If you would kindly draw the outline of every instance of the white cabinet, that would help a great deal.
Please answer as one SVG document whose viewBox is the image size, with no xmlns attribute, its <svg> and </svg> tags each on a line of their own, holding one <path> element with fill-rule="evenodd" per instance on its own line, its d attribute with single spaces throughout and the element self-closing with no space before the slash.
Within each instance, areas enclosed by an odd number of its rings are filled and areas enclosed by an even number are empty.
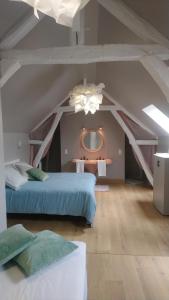
<svg viewBox="0 0 169 300">
<path fill-rule="evenodd" d="M 169 153 L 157 153 L 156 155 L 155 153 L 154 166 L 154 188 L 153 199 L 155 207 L 156 207 L 161 214 L 165 215 L 169 215 Z"/>
</svg>

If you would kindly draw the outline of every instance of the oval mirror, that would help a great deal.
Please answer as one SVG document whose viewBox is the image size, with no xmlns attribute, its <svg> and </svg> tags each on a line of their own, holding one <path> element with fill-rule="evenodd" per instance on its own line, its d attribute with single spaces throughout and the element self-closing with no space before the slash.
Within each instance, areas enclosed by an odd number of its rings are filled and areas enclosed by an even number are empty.
<svg viewBox="0 0 169 300">
<path fill-rule="evenodd" d="M 90 152 L 95 152 L 99 151 L 102 147 L 104 142 L 103 137 L 103 136 L 99 130 L 94 130 L 90 129 L 92 130 L 84 130 L 86 131 L 82 133 L 82 145 L 84 149 Z"/>
</svg>

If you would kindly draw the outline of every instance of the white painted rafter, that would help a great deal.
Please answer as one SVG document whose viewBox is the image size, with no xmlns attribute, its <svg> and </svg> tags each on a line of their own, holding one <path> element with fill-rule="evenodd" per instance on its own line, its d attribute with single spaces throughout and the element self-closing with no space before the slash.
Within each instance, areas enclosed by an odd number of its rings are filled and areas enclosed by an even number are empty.
<svg viewBox="0 0 169 300">
<path fill-rule="evenodd" d="M 70 44 L 71 46 L 80 45 L 84 45 L 85 43 L 85 12 L 84 10 L 80 10 L 76 15 L 73 21 L 73 25 L 71 29 L 70 30 Z"/>
<path fill-rule="evenodd" d="M 64 106 L 59 108 L 58 107 L 58 111 L 63 113 L 68 112 L 74 112 L 75 110 L 76 109 L 72 106 Z M 112 105 L 100 105 L 100 106 L 99 110 L 102 111 L 109 111 L 114 109 L 114 106 Z"/>
<path fill-rule="evenodd" d="M 2 60 L 0 64 L 1 71 L 0 84 L 0 88 L 2 88 L 13 75 L 21 68 L 21 64 L 17 61 L 10 61 Z"/>
<path fill-rule="evenodd" d="M 57 104 L 49 114 L 45 116 L 46 117 L 42 119 L 31 131 L 32 132 L 38 129 L 51 115 L 57 112 L 60 108 L 69 98 L 68 94 L 64 99 Z"/>
<path fill-rule="evenodd" d="M 147 55 L 154 55 L 159 58 L 163 60 L 169 60 L 169 49 L 163 46 L 151 44 L 147 45 L 115 44 L 110 44 L 108 45 L 101 45 L 79 46 L 63 47 L 45 48 L 29 50 L 8 50 L 0 52 L 0 56 L 2 59 L 15 60 L 19 61 L 22 65 L 37 64 L 84 64 L 100 62 L 121 61 L 138 61 L 142 58 Z"/>
<path fill-rule="evenodd" d="M 55 131 L 58 125 L 63 113 L 62 112 L 58 112 L 49 131 L 47 135 L 42 143 L 34 160 L 34 165 L 36 168 L 39 164 L 42 158 L 44 152 L 48 144 L 52 138 Z"/>
<path fill-rule="evenodd" d="M 139 120 L 118 102 L 107 92 L 104 90 L 103 89 L 103 94 L 105 98 L 115 105 L 115 110 L 118 111 L 118 110 L 123 112 L 124 113 L 132 120 L 137 124 L 143 129 L 152 135 L 156 138 L 158 138 L 155 133 L 151 130 L 144 124 Z"/>
<path fill-rule="evenodd" d="M 150 56 L 145 56 L 140 59 L 140 61 L 144 67 L 149 73 L 154 80 L 160 88 L 165 96 L 168 102 L 169 102 L 169 67 L 162 61 L 157 57 L 152 55 Z"/>
<path fill-rule="evenodd" d="M 136 144 L 139 145 L 158 145 L 158 140 L 136 140 Z"/>
<path fill-rule="evenodd" d="M 158 141 L 156 135 L 143 124 L 138 120 L 124 108 L 113 98 L 106 92 L 104 90 L 104 96 L 113 104 L 111 105 L 100 105 L 100 111 L 107 111 L 111 112 L 114 117 L 119 124 L 120 125 L 127 136 L 131 145 L 132 145 L 133 149 L 136 154 L 141 165 L 151 185 L 153 185 L 153 176 L 151 171 L 145 160 L 140 148 L 139 149 L 139 145 L 158 145 Z M 40 141 L 32 140 L 29 141 L 30 144 L 35 144 L 40 146 L 39 150 L 36 156 L 34 162 L 35 167 L 39 164 L 44 152 L 44 151 L 52 137 L 54 133 L 63 114 L 63 113 L 70 112 L 74 112 L 74 107 L 68 106 L 60 106 L 69 98 L 67 98 L 58 105 L 55 111 L 57 114 L 51 128 L 44 141 Z M 118 111 L 122 111 L 123 112 L 132 120 L 140 126 L 145 130 L 151 134 L 155 136 L 153 140 L 136 140 L 134 136 L 119 114 Z M 50 115 L 47 116 L 44 120 L 44 121 L 41 121 L 41 125 L 54 111 L 55 110 L 53 110 Z M 38 128 L 40 126 L 39 124 L 34 128 Z"/>
<path fill-rule="evenodd" d="M 41 145 L 43 142 L 43 140 L 29 140 L 29 144 L 32 145 Z"/>
<path fill-rule="evenodd" d="M 44 18 L 44 15 L 40 13 L 39 20 L 35 17 L 33 13 L 32 12 L 30 13 L 22 18 L 23 19 L 13 27 L 12 30 L 11 29 L 0 43 L 0 49 L 9 49 L 13 48 L 30 32 L 39 22 L 41 20 Z"/>
<path fill-rule="evenodd" d="M 158 44 L 164 45 L 169 48 L 169 40 L 165 37 L 155 28 L 148 22 L 139 16 L 136 12 L 126 5 L 123 1 L 119 0 L 97 0 L 99 3 L 101 5 L 122 23 L 139 37 L 144 40 L 148 42 L 154 42 Z"/>
</svg>

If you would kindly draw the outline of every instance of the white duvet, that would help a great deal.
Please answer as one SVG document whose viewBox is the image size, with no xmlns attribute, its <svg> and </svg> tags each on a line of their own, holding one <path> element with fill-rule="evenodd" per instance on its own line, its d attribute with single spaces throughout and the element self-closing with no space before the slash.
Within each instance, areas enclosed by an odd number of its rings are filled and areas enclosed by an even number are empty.
<svg viewBox="0 0 169 300">
<path fill-rule="evenodd" d="M 53 264 L 34 275 L 30 277 L 26 278 L 23 274 L 21 270 L 14 264 L 10 263 L 5 266 L 0 268 L 0 300 L 86 300 L 86 294 L 87 296 L 86 287 L 86 245 L 82 242 L 75 242 L 79 247 L 72 253 L 60 261 Z"/>
</svg>

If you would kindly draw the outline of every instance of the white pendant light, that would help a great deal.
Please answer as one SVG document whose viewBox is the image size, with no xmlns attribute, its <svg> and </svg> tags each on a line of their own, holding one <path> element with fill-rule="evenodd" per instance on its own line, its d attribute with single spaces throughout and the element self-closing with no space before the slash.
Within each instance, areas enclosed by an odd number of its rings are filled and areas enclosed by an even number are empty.
<svg viewBox="0 0 169 300">
<path fill-rule="evenodd" d="M 84 85 L 79 85 L 74 87 L 74 88 L 70 93 L 70 99 L 69 103 L 70 105 L 75 107 L 75 112 L 84 111 L 87 115 L 90 111 L 93 115 L 99 108 L 100 104 L 102 104 L 103 95 L 102 94 L 102 89 L 106 86 L 102 83 L 98 84 L 100 85 L 91 84 L 87 84 L 85 81 Z"/>
<path fill-rule="evenodd" d="M 90 0 L 12 0 L 10 1 L 15 1 L 22 2 L 26 3 L 34 8 L 34 13 L 37 18 L 39 18 L 38 11 L 39 11 L 55 19 L 57 23 L 67 26 L 71 27 L 73 22 L 73 19 L 78 10 L 82 9 Z"/>
</svg>

